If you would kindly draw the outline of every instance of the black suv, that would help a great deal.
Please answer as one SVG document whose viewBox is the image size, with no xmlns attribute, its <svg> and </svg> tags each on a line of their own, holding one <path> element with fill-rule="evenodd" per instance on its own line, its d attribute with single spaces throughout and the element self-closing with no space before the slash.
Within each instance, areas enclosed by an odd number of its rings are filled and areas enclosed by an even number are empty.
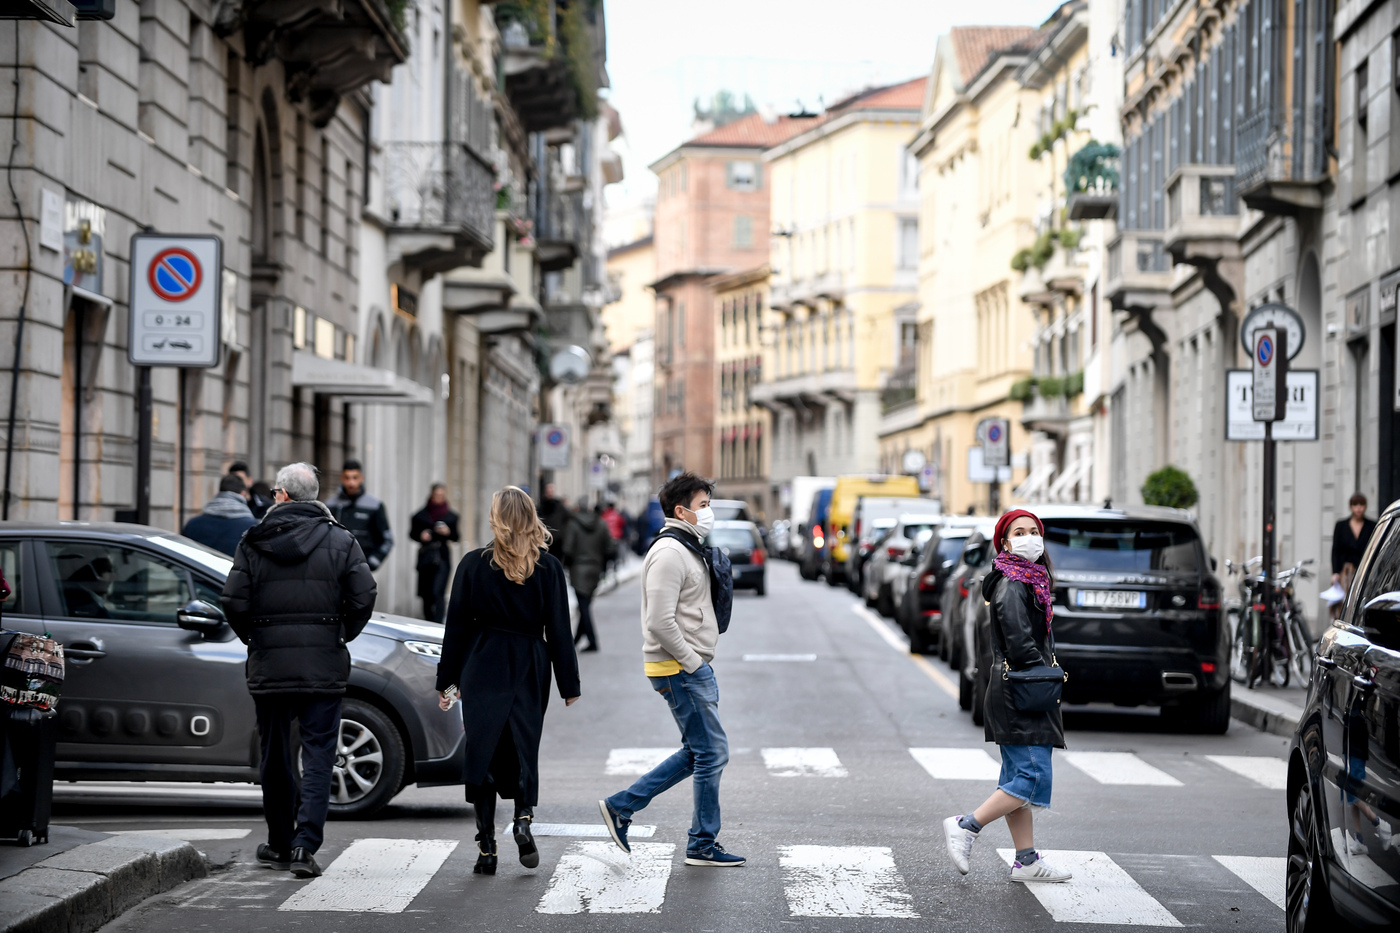
<svg viewBox="0 0 1400 933">
<path fill-rule="evenodd" d="M 1157 706 L 1183 727 L 1220 735 L 1228 729 L 1230 711 L 1229 640 L 1221 609 L 1221 589 L 1193 519 L 1186 511 L 1146 506 L 1111 509 L 1064 505 L 1029 506 L 1045 525 L 1045 544 L 1054 575 L 1054 632 L 1058 659 L 1068 676 L 1063 695 L 1065 704 L 1107 702 L 1122 706 Z M 990 672 L 991 640 L 985 601 L 978 599 L 975 636 L 978 664 L 972 700 L 974 711 L 980 711 Z"/>
<path fill-rule="evenodd" d="M 1400 834 L 1400 505 L 1397 501 L 1383 513 L 1355 577 L 1341 618 L 1332 624 L 1319 643 L 1305 707 L 1291 745 L 1287 786 L 1289 837 L 1286 885 L 1286 916 L 1289 933 L 1338 930 L 1344 920 L 1360 926 L 1393 929 L 1400 927 L 1400 853 L 1392 834 Z"/>
</svg>

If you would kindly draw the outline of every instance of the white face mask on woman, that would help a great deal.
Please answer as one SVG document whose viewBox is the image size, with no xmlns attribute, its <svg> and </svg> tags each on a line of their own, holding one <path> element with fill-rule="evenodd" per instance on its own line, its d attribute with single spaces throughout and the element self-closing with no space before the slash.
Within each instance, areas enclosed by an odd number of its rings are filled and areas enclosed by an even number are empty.
<svg viewBox="0 0 1400 933">
<path fill-rule="evenodd" d="M 1038 560 L 1044 552 L 1043 538 L 1039 535 L 1034 533 L 1010 538 L 1010 548 L 1013 554 L 1033 562 Z"/>
</svg>

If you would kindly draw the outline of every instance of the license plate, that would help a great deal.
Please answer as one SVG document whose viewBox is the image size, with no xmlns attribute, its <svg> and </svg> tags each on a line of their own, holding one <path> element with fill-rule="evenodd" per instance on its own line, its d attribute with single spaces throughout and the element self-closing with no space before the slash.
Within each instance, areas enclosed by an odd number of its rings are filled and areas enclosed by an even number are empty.
<svg viewBox="0 0 1400 933">
<path fill-rule="evenodd" d="M 1142 591 L 1102 590 L 1087 590 L 1081 589 L 1077 591 L 1076 605 L 1081 607 L 1113 609 L 1146 609 L 1146 593 Z"/>
</svg>

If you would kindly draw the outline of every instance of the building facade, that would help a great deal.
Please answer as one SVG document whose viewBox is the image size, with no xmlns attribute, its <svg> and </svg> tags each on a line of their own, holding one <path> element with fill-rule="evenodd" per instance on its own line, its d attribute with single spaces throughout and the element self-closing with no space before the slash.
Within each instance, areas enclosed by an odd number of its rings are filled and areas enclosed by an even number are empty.
<svg viewBox="0 0 1400 933">
<path fill-rule="evenodd" d="M 766 517 L 777 506 L 771 492 L 770 412 L 753 399 L 753 389 L 763 381 L 763 338 L 771 326 L 768 307 L 770 268 L 764 265 L 711 280 L 717 311 L 715 340 L 718 376 L 718 447 L 715 497 L 745 500 L 759 521 Z"/>
</svg>

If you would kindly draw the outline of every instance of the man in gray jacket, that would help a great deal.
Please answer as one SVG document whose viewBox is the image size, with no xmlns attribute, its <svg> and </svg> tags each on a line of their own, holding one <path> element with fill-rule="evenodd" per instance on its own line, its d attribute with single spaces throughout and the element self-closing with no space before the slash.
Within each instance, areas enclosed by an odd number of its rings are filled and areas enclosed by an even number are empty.
<svg viewBox="0 0 1400 933">
<path fill-rule="evenodd" d="M 719 631 L 712 602 L 708 567 L 695 551 L 713 527 L 714 519 L 710 504 L 713 484 L 688 471 L 668 481 L 658 495 L 667 521 L 646 557 L 642 571 L 642 622 L 645 671 L 653 688 L 667 701 L 683 737 L 683 747 L 628 788 L 598 803 L 611 837 L 624 851 L 631 852 L 626 835 L 633 815 L 647 806 L 653 798 L 687 777 L 693 777 L 694 808 L 685 863 L 694 866 L 740 866 L 746 859 L 728 852 L 715 840 L 720 829 L 719 782 L 728 758 L 728 742 L 718 716 L 718 686 L 710 663 L 715 653 Z"/>
</svg>

